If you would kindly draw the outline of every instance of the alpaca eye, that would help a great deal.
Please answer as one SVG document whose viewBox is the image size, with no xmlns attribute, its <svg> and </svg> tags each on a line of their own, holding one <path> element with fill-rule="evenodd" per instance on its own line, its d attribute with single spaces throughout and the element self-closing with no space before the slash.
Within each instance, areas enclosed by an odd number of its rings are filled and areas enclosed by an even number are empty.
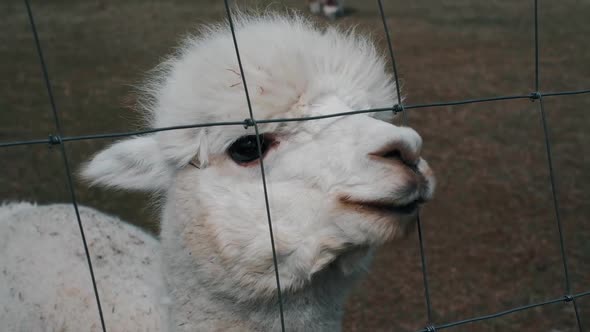
<svg viewBox="0 0 590 332">
<path fill-rule="evenodd" d="M 229 147 L 228 152 L 229 156 L 238 164 L 242 164 L 254 161 L 259 159 L 257 144 L 256 135 L 248 135 L 240 138 L 236 141 Z M 259 135 L 261 147 L 262 157 L 272 144 L 272 140 L 268 138 L 263 134 Z"/>
</svg>

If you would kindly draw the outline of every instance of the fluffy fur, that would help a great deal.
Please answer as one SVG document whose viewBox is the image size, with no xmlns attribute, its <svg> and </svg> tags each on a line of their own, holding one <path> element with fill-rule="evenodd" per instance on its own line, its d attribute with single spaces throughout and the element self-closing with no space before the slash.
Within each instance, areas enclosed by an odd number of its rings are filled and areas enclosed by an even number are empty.
<svg viewBox="0 0 590 332">
<path fill-rule="evenodd" d="M 156 251 L 162 258 L 162 265 L 141 266 L 141 255 L 122 239 L 96 237 L 91 251 L 110 245 L 120 245 L 126 264 L 109 263 L 97 280 L 108 276 L 109 284 L 100 285 L 106 313 L 110 304 L 130 308 L 137 304 L 151 309 L 150 314 L 124 326 L 112 323 L 111 331 L 148 330 L 148 326 L 157 326 L 170 312 L 170 325 L 161 328 L 178 331 L 241 330 L 263 331 L 276 330 L 280 327 L 273 262 L 259 164 L 240 165 L 231 159 L 225 150 L 240 137 L 254 134 L 254 128 L 228 126 L 167 131 L 120 141 L 96 155 L 84 169 L 83 176 L 94 183 L 117 188 L 154 191 L 162 193 L 161 240 L 159 245 L 147 235 L 106 215 L 88 220 L 89 209 L 82 217 L 90 232 L 115 232 L 124 237 L 131 233 L 143 240 L 146 255 L 156 260 Z M 415 215 L 401 206 L 431 198 L 435 186 L 432 172 L 420 155 L 421 137 L 410 128 L 396 126 L 368 114 L 311 121 L 260 124 L 260 131 L 274 138 L 275 143 L 264 158 L 265 168 L 285 312 L 285 321 L 290 331 L 339 331 L 345 297 L 368 263 L 371 249 L 401 235 Z M 386 62 L 369 40 L 350 31 L 343 32 L 331 27 L 323 31 L 301 17 L 240 15 L 236 20 L 237 36 L 254 114 L 257 119 L 297 118 L 396 105 L 394 81 L 386 69 Z M 178 51 L 153 72 L 141 103 L 151 128 L 197 123 L 241 120 L 249 116 L 244 89 L 228 25 L 205 27 L 199 36 L 189 37 Z M 67 207 L 55 215 L 46 212 L 57 207 L 36 207 L 2 218 L 2 227 L 9 228 L 58 227 Z M 48 234 L 23 234 L 23 239 L 37 235 L 33 248 L 40 248 L 48 241 L 68 241 L 54 259 L 82 261 L 73 253 L 76 240 Z M 8 259 L 6 266 L 30 275 L 31 280 L 13 285 L 13 279 L 1 276 L 0 282 L 9 282 L 9 289 L 34 285 L 33 277 L 43 273 L 43 263 L 29 269 L 27 263 Z M 162 300 L 151 295 L 138 301 L 132 294 L 110 298 L 110 294 L 123 294 L 123 290 L 161 294 L 159 284 L 144 281 L 156 277 L 165 284 L 170 306 L 160 306 Z M 45 305 L 38 309 L 30 299 L 20 312 L 40 312 L 58 328 L 64 315 L 49 318 Z M 74 299 L 49 294 L 38 301 L 59 306 Z M 44 272 L 52 289 L 64 276 L 51 269 Z M 88 323 L 76 316 L 65 324 Z M 0 318 L 12 321 L 22 316 L 9 314 Z M 135 279 L 124 271 L 128 268 L 142 278 Z M 7 239 L 15 248 L 23 245 Z M 102 260 L 108 259 L 113 253 L 104 253 Z M 81 270 L 76 277 L 86 278 Z"/>
<path fill-rule="evenodd" d="M 0 206 L 0 302 L 2 306 L 0 313 L 0 323 L 3 331 L 42 332 L 101 331 L 100 322 L 90 276 L 73 206 L 69 204 L 57 204 L 45 206 L 36 206 L 29 203 L 12 203 Z M 107 325 L 108 331 L 162 331 L 161 325 L 166 325 L 166 310 L 161 310 L 161 302 L 166 296 L 163 280 L 158 272 L 160 268 L 160 244 L 155 238 L 136 227 L 87 207 L 81 207 L 79 211 L 83 221 L 87 240 L 90 245 L 95 274 Z"/>
</svg>

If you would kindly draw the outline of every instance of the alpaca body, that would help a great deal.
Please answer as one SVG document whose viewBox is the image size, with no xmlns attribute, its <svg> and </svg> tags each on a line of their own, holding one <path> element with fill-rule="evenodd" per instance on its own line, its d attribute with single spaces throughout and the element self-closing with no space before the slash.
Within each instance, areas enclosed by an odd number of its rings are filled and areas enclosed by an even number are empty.
<svg viewBox="0 0 590 332">
<path fill-rule="evenodd" d="M 2 269 L 0 276 L 0 325 L 3 331 L 53 332 L 88 331 L 101 331 L 99 316 L 89 271 L 74 209 L 71 204 L 58 204 L 38 206 L 27 203 L 12 203 L 0 206 L 0 265 Z M 161 305 L 166 294 L 161 276 L 160 247 L 158 240 L 136 227 L 88 207 L 79 207 L 80 216 L 83 221 L 87 242 L 89 246 L 106 324 L 109 331 L 162 331 L 161 327 L 166 321 L 166 307 Z"/>
</svg>

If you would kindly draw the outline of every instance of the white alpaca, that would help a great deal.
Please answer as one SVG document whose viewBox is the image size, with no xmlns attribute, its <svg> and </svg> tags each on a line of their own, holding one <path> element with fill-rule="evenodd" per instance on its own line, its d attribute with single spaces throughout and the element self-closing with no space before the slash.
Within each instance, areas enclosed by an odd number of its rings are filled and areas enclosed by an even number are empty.
<svg viewBox="0 0 590 332">
<path fill-rule="evenodd" d="M 330 19 L 334 19 L 338 16 L 343 14 L 344 8 L 342 4 L 342 0 L 307 0 L 307 4 L 311 13 L 316 14 L 322 14 L 326 17 Z"/>
<path fill-rule="evenodd" d="M 81 208 L 82 220 L 87 230 L 108 331 L 154 331 L 162 323 L 161 330 L 186 331 L 267 331 L 280 329 L 275 274 L 253 127 L 225 126 L 159 132 L 118 142 L 95 156 L 82 173 L 95 183 L 117 188 L 156 191 L 162 195 L 161 232 L 160 244 L 139 229 L 87 208 Z M 421 139 L 414 130 L 393 125 L 367 114 L 310 121 L 259 124 L 287 329 L 291 331 L 339 331 L 346 296 L 370 259 L 370 249 L 403 234 L 406 225 L 414 221 L 417 203 L 431 198 L 434 188 L 433 174 L 420 155 Z M 383 58 L 368 39 L 332 28 L 322 31 L 301 17 L 261 16 L 241 16 L 236 19 L 237 36 L 255 117 L 259 119 L 297 118 L 396 105 L 394 83 Z M 39 325 L 50 331 L 85 331 L 99 326 L 72 206 L 60 206 L 8 208 L 12 212 L 0 212 L 1 262 L 5 272 L 0 277 L 1 304 L 0 324 L 15 330 L 32 330 Z M 147 98 L 142 102 L 151 128 L 217 121 L 239 121 L 248 117 L 248 107 L 228 25 L 205 28 L 200 36 L 189 38 L 178 52 L 157 69 L 145 90 Z"/>
</svg>

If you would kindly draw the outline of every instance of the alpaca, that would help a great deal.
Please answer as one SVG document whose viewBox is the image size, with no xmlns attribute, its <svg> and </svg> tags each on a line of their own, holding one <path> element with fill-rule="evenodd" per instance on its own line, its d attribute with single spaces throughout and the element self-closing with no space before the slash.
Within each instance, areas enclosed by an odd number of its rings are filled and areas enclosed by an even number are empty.
<svg viewBox="0 0 590 332">
<path fill-rule="evenodd" d="M 158 132 L 119 141 L 95 155 L 83 169 L 82 176 L 93 184 L 122 189 L 148 191 L 160 194 L 161 228 L 159 242 L 132 226 L 88 208 L 80 208 L 95 266 L 108 331 L 275 331 L 280 329 L 275 273 L 254 127 L 217 126 Z M 422 139 L 413 129 L 391 125 L 391 111 L 325 118 L 321 120 L 259 123 L 261 148 L 267 184 L 286 326 L 289 331 L 339 331 L 346 296 L 367 268 L 374 248 L 402 236 L 414 220 L 418 205 L 432 197 L 435 184 L 433 173 L 420 154 Z M 353 32 L 319 28 L 302 17 L 271 14 L 252 16 L 241 14 L 234 21 L 252 107 L 256 119 L 300 118 L 365 109 L 391 107 L 397 103 L 393 76 L 387 72 L 386 62 L 370 40 Z M 55 330 L 76 331 L 98 326 L 88 274 L 81 269 L 68 273 L 70 260 L 82 264 L 77 233 L 63 229 L 76 222 L 71 206 L 52 205 L 44 207 L 13 208 L 12 212 L 0 213 L 4 247 L 16 252 L 25 244 L 40 267 L 20 258 L 24 255 L 3 255 L 4 274 L 0 276 L 0 288 L 8 290 L 0 316 L 3 326 L 20 326 L 32 315 Z M 199 36 L 189 37 L 175 54 L 155 69 L 144 88 L 141 103 L 150 128 L 220 121 L 239 121 L 249 116 L 242 78 L 227 24 L 204 27 Z M 22 291 L 30 292 L 39 276 L 43 276 L 43 289 L 32 299 Z M 11 305 L 22 309 L 20 313 L 11 311 Z M 60 310 L 63 305 L 76 310 Z"/>
<path fill-rule="evenodd" d="M 328 18 L 332 20 L 336 19 L 336 17 L 343 14 L 344 10 L 342 3 L 342 0 L 307 0 L 307 4 L 311 13 L 317 15 L 321 14 Z"/>
</svg>

